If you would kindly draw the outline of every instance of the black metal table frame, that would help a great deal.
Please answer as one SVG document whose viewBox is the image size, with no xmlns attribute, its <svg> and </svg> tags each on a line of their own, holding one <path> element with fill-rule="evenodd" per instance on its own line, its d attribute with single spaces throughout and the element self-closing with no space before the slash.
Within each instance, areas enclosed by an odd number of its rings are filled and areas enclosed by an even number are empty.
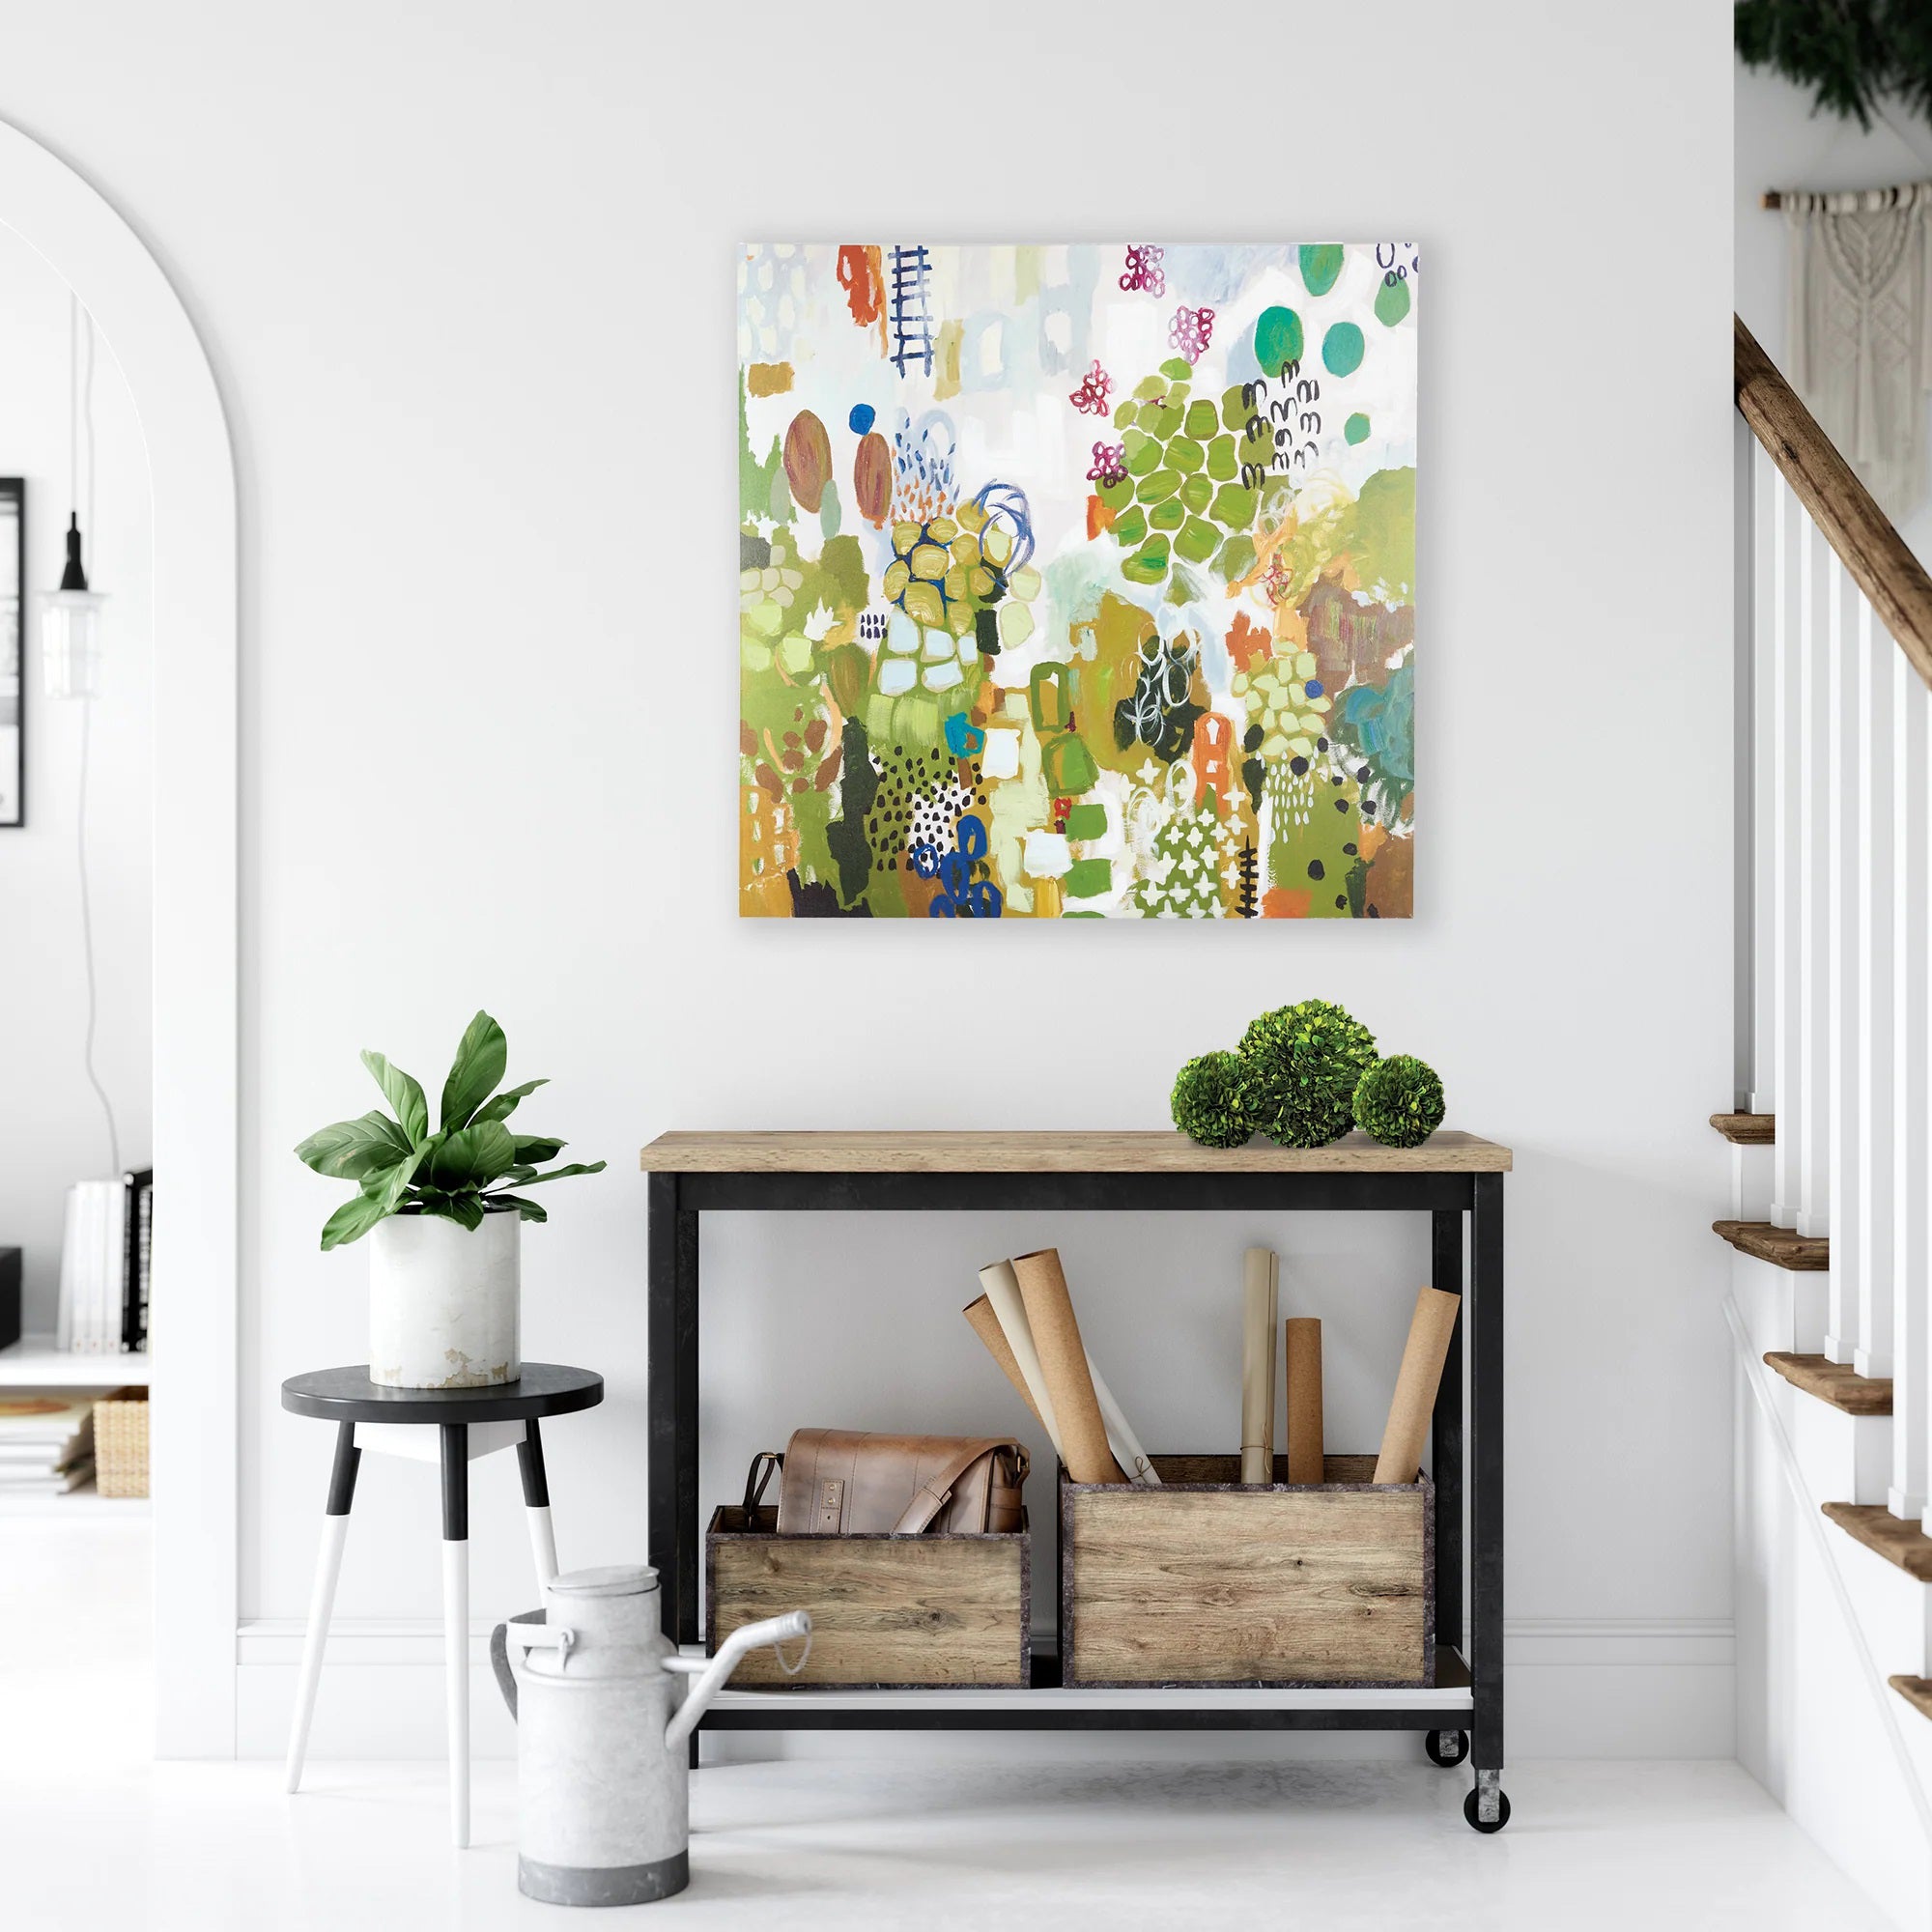
<svg viewBox="0 0 1932 1932">
<path fill-rule="evenodd" d="M 652 1172 L 649 1177 L 648 1319 L 648 1549 L 663 1588 L 667 1635 L 679 1644 L 699 1641 L 698 1354 L 699 1217 L 703 1211 L 1421 1211 L 1431 1215 L 1433 1285 L 1463 1292 L 1463 1216 L 1469 1216 L 1469 1290 L 1458 1321 L 1433 1419 L 1433 1472 L 1436 1490 L 1436 1645 L 1463 1653 L 1471 1679 L 1470 1759 L 1480 1793 L 1493 1793 L 1504 1760 L 1503 1173 L 1497 1172 Z M 804 1695 L 782 1709 L 714 1709 L 702 1722 L 709 1729 L 1262 1729 L 1440 1731 L 1461 1726 L 1462 1715 L 1420 1707 L 1123 1706 L 1105 1702 L 1086 1711 L 1058 1698 L 1036 1709 L 932 1702 L 817 1709 Z M 1463 1640 L 1463 1498 L 1466 1479 L 1469 1508 L 1467 1644 Z M 1467 1441 L 1462 1389 L 1465 1330 L 1469 1339 Z"/>
</svg>

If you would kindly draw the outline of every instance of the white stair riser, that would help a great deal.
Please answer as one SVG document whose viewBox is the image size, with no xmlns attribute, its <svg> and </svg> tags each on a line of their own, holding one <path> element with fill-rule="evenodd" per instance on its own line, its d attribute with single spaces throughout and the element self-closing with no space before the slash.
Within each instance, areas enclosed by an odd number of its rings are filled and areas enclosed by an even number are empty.
<svg viewBox="0 0 1932 1932">
<path fill-rule="evenodd" d="M 1841 1531 L 1833 1543 L 1835 1559 L 1873 1655 L 1887 1674 L 1932 1675 L 1932 1585 L 1922 1583 Z M 1932 1724 L 1908 1709 L 1906 1715 L 1932 1729 Z"/>
<path fill-rule="evenodd" d="M 1731 1264 L 1733 1292 L 1758 1353 L 1776 1351 L 1805 1353 L 1822 1352 L 1828 1276 L 1822 1272 L 1793 1271 L 1733 1250 Z"/>
<path fill-rule="evenodd" d="M 1891 1422 L 1889 1417 L 1854 1417 L 1786 1383 L 1778 1394 L 1781 1415 L 1790 1435 L 1809 1492 L 1819 1499 L 1884 1504 L 1891 1470 Z"/>
<path fill-rule="evenodd" d="M 1734 1144 L 1731 1149 L 1732 1160 L 1731 1218 L 1745 1221 L 1763 1222 L 1769 1219 L 1772 1187 L 1773 1149 L 1768 1146 L 1739 1146 Z"/>
</svg>

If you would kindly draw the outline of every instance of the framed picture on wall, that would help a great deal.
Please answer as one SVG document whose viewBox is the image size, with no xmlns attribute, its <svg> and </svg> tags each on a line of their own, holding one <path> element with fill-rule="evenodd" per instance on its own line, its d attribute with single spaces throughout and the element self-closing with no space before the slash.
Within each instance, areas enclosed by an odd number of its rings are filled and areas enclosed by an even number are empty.
<svg viewBox="0 0 1932 1932">
<path fill-rule="evenodd" d="M 1299 920 L 1405 918 L 1411 914 L 1416 823 L 1414 743 L 1417 246 L 1406 241 L 1351 243 L 750 244 L 739 260 L 739 911 L 753 917 Z"/>
<path fill-rule="evenodd" d="M 24 824 L 24 754 L 25 716 L 23 617 L 24 584 L 24 480 L 0 477 L 0 828 L 18 828 Z"/>
</svg>

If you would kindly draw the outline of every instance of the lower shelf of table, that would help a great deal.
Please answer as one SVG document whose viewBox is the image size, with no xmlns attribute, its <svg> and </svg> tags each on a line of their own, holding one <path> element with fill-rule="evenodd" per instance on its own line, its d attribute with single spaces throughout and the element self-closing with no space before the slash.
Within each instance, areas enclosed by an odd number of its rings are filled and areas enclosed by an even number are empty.
<svg viewBox="0 0 1932 1932">
<path fill-rule="evenodd" d="M 1462 1728 L 1474 1710 L 1469 1675 L 1460 1653 L 1439 1652 L 1436 1686 L 1372 1690 L 1186 1687 L 1181 1689 L 1067 1689 L 1059 1683 L 1059 1660 L 1051 1651 L 1034 1658 L 1035 1684 L 1023 1689 L 963 1689 L 770 1690 L 725 1689 L 701 1722 L 704 1729 L 1201 1729 L 1417 1730 Z M 687 1646 L 687 1654 L 703 1655 L 701 1646 Z"/>
</svg>

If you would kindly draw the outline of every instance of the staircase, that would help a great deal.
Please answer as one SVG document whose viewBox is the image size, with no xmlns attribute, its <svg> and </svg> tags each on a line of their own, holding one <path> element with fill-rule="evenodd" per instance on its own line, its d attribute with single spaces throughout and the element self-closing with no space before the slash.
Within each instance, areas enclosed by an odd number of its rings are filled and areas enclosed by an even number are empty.
<svg viewBox="0 0 1932 1932">
<path fill-rule="evenodd" d="M 1932 1374 L 1932 582 L 1739 320 L 1735 367 L 1739 434 L 1739 588 L 1737 1110 L 1711 1122 L 1732 1146 L 1733 1208 L 1714 1229 L 1733 1249 L 1726 1317 L 1737 1344 L 1739 1758 L 1902 1925 L 1932 1926 L 1932 1525 L 1927 1519 Z"/>
</svg>

